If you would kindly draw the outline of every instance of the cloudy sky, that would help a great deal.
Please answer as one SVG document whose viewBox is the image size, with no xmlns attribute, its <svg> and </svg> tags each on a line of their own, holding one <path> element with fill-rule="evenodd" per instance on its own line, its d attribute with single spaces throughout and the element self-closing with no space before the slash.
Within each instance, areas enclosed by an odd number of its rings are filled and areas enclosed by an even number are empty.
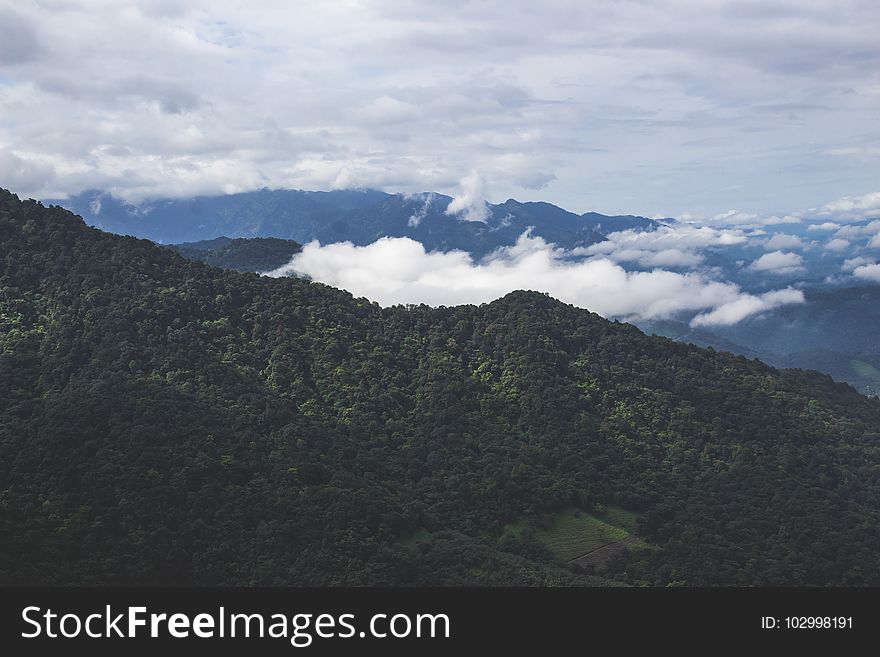
<svg viewBox="0 0 880 657">
<path fill-rule="evenodd" d="M 90 188 L 105 189 L 131 200 L 248 190 L 262 186 L 313 189 L 368 187 L 407 192 L 430 190 L 500 201 L 509 197 L 547 200 L 575 211 L 728 218 L 789 214 L 836 204 L 837 214 L 880 208 L 880 4 L 873 0 L 655 0 L 418 2 L 403 0 L 335 2 L 120 1 L 0 0 L 0 184 L 24 195 L 58 197 Z M 801 267 L 791 241 L 778 244 L 756 267 Z"/>
</svg>

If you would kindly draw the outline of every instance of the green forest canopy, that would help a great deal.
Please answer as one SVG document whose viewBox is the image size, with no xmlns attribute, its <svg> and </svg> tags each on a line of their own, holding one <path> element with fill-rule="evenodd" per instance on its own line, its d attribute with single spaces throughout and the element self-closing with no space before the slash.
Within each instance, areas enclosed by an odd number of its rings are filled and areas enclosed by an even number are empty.
<svg viewBox="0 0 880 657">
<path fill-rule="evenodd" d="M 482 306 L 384 308 L 330 287 L 294 278 L 270 279 L 194 263 L 147 241 L 101 233 L 59 207 L 45 208 L 0 190 L 0 581 L 5 584 L 524 584 L 880 584 L 880 403 L 814 372 L 775 370 L 757 361 L 669 341 L 532 292 L 517 292 Z M 652 548 L 631 550 L 595 577 L 561 562 L 528 531 L 515 538 L 503 529 L 512 522 L 540 527 L 543 518 L 573 507 L 594 515 L 611 506 L 636 513 L 635 534 Z"/>
</svg>

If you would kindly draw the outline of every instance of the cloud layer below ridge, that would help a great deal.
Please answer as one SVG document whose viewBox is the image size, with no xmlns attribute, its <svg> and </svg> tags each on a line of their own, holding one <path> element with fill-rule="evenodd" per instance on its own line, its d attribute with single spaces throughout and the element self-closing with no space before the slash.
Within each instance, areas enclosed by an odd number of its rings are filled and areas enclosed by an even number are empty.
<svg viewBox="0 0 880 657">
<path fill-rule="evenodd" d="M 419 242 L 406 238 L 383 238 L 367 246 L 356 246 L 347 242 L 324 245 L 310 243 L 286 265 L 267 274 L 271 276 L 301 275 L 345 289 L 357 296 L 364 296 L 383 305 L 405 304 L 454 305 L 465 303 L 477 304 L 492 301 L 511 291 L 520 289 L 546 292 L 561 300 L 611 318 L 634 319 L 657 319 L 688 315 L 696 327 L 733 324 L 751 315 L 783 305 L 804 302 L 803 292 L 789 288 L 758 295 L 748 294 L 732 283 L 714 281 L 697 272 L 679 273 L 658 268 L 650 271 L 629 271 L 605 256 L 587 258 L 574 256 L 537 237 L 523 234 L 514 246 L 501 249 L 479 262 L 463 251 L 427 252 Z"/>
</svg>

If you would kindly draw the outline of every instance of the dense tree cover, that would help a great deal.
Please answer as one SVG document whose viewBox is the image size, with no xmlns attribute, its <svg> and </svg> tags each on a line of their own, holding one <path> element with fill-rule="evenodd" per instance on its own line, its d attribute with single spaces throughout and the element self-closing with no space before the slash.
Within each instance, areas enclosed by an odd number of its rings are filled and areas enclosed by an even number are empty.
<svg viewBox="0 0 880 657">
<path fill-rule="evenodd" d="M 587 511 L 611 504 L 641 513 L 637 533 L 657 548 L 617 562 L 612 577 L 632 584 L 880 584 L 880 403 L 814 372 L 775 370 L 759 362 L 652 336 L 536 293 L 518 292 L 479 307 L 381 307 L 327 286 L 298 279 L 273 279 L 209 267 L 143 240 L 103 234 L 62 209 L 0 196 L 0 583 L 399 584 L 597 584 L 605 581 L 579 574 L 534 544 L 502 537 L 504 524 L 575 505 Z"/>
<path fill-rule="evenodd" d="M 779 356 L 772 356 L 763 360 L 779 367 L 814 369 L 831 375 L 835 380 L 847 382 L 865 395 L 880 397 L 880 354 L 869 355 L 861 353 L 850 353 L 820 349 L 816 349 Z"/>
<path fill-rule="evenodd" d="M 232 238 L 221 237 L 211 240 L 169 246 L 188 259 L 203 262 L 210 265 L 245 272 L 264 272 L 274 270 L 288 263 L 294 254 L 301 250 L 301 245 L 294 241 L 275 238 Z"/>
</svg>

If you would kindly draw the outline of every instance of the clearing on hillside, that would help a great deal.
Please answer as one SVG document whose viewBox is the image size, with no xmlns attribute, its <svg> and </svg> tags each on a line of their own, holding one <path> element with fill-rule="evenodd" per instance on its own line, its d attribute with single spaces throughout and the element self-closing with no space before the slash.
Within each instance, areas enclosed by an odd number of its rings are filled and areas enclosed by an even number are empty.
<svg viewBox="0 0 880 657">
<path fill-rule="evenodd" d="M 505 527 L 505 532 L 521 537 L 531 538 L 543 544 L 559 559 L 580 565 L 600 565 L 628 547 L 647 547 L 645 543 L 633 534 L 638 514 L 620 508 L 610 507 L 599 518 L 574 508 L 568 508 L 549 516 L 539 523 L 533 524 L 522 522 L 510 524 Z"/>
</svg>

